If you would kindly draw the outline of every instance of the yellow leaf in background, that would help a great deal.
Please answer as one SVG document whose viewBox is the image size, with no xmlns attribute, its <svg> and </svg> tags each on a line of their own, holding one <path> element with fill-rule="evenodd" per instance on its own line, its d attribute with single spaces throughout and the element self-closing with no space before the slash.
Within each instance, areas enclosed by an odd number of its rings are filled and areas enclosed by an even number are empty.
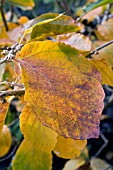
<svg viewBox="0 0 113 170">
<path fill-rule="evenodd" d="M 5 69 L 6 78 L 5 76 L 6 80 L 6 81 L 11 82 L 15 80 L 18 76 L 15 72 L 14 67 L 11 62 L 9 63 L 7 63 Z"/>
<path fill-rule="evenodd" d="M 23 110 L 20 117 L 20 126 L 21 130 L 24 135 L 25 140 L 28 140 L 33 145 L 37 145 L 38 148 L 45 151 L 46 152 L 51 152 L 51 151 L 54 147 L 56 143 L 56 141 L 57 133 L 52 130 L 51 129 L 44 126 L 40 123 L 36 115 L 33 113 L 32 108 L 30 105 L 26 105 Z M 36 142 L 37 141 L 39 142 Z"/>
<path fill-rule="evenodd" d="M 67 161 L 63 169 L 64 170 L 80 170 L 78 169 L 83 170 L 89 170 L 90 163 L 89 160 L 89 155 L 87 145 L 82 151 L 79 157 L 75 159 L 70 159 L 72 160 Z"/>
<path fill-rule="evenodd" d="M 3 65 L 0 65 L 0 83 L 2 81 L 3 75 L 5 71 L 5 64 L 1 64 Z M 1 92 L 1 87 L 0 90 Z"/>
<path fill-rule="evenodd" d="M 28 21 L 29 21 L 28 17 L 24 16 L 20 17 L 18 20 L 19 24 L 23 24 L 27 22 Z"/>
<path fill-rule="evenodd" d="M 108 20 L 103 22 L 102 24 L 98 25 L 96 30 L 95 31 L 96 35 L 100 41 L 101 40 L 108 41 L 113 39 L 113 18 L 112 18 Z"/>
<path fill-rule="evenodd" d="M 0 39 L 5 38 L 9 38 L 8 33 L 7 34 L 6 30 L 4 26 L 0 26 Z"/>
<path fill-rule="evenodd" d="M 36 147 L 38 144 L 38 140 L 36 146 L 32 146 L 29 141 L 25 141 L 25 139 L 21 144 L 17 151 L 13 161 L 12 168 L 12 170 L 51 170 L 52 168 L 52 156 L 51 154 L 44 151 L 42 151 L 38 148 Z"/>
<path fill-rule="evenodd" d="M 4 123 L 7 113 L 9 106 L 9 102 L 5 101 L 7 102 L 3 104 L 2 101 L 1 97 L 0 99 L 0 134 L 1 134 Z"/>
<path fill-rule="evenodd" d="M 83 149 L 87 143 L 87 140 L 74 140 L 70 138 L 64 138 L 64 137 L 59 135 L 57 139 L 57 141 L 56 145 L 54 149 L 54 153 L 59 157 L 61 157 L 67 159 L 72 159 L 78 157 L 81 153 Z"/>
<path fill-rule="evenodd" d="M 113 72 L 112 68 L 107 62 L 105 59 L 99 59 L 95 60 L 97 59 L 92 59 L 91 62 L 97 69 L 100 73 L 102 77 L 102 84 L 106 84 L 112 86 L 113 86 Z"/>
<path fill-rule="evenodd" d="M 51 152 L 55 146 L 57 138 L 57 133 L 50 129 L 42 125 L 39 121 L 37 117 L 32 110 L 31 106 L 30 105 L 26 105 L 23 110 L 20 117 L 20 122 L 21 130 L 24 135 L 24 140 L 20 146 L 16 154 L 15 158 L 13 162 L 13 170 L 35 170 L 50 170 L 52 165 L 52 157 Z"/>
<path fill-rule="evenodd" d="M 2 133 L 0 135 L 0 157 L 1 157 L 8 153 L 8 152 L 10 148 L 12 143 L 12 139 L 9 128 L 5 125 L 4 124 L 2 131 Z"/>
<path fill-rule="evenodd" d="M 95 59 L 99 60 L 98 59 L 100 60 L 101 59 L 105 59 L 109 65 L 113 68 L 113 44 L 109 44 L 111 45 L 104 47 L 106 48 L 101 48 L 103 49 L 99 50 L 98 54 L 94 55 L 92 55 L 92 58 Z M 98 47 L 107 43 L 109 42 L 107 41 L 108 42 L 104 41 L 95 41 L 93 44 L 92 50 L 93 49 L 94 49 Z"/>
<path fill-rule="evenodd" d="M 99 133 L 99 125 L 101 114 L 103 107 L 103 102 L 104 94 L 103 90 L 101 86 L 101 78 L 99 73 L 95 67 L 84 57 L 79 55 L 79 52 L 70 46 L 60 43 L 48 41 L 38 42 L 33 42 L 25 45 L 20 52 L 20 59 L 18 59 L 20 63 L 22 71 L 22 81 L 24 84 L 26 89 L 25 96 L 25 101 L 31 105 L 33 112 L 37 117 L 45 126 L 49 127 L 54 130 L 58 133 L 65 137 L 69 137 L 75 139 L 85 139 L 93 137 L 94 138 L 98 137 Z"/>
<path fill-rule="evenodd" d="M 10 31 L 19 26 L 19 25 L 12 22 L 8 22 L 8 27 L 9 31 Z"/>
<path fill-rule="evenodd" d="M 78 168 L 79 168 L 83 165 L 85 164 L 85 160 L 82 158 L 78 158 L 76 159 L 75 159 L 67 161 L 67 162 L 64 167 L 63 170 L 78 170 Z"/>
<path fill-rule="evenodd" d="M 33 6 L 34 8 L 34 1 L 32 0 L 9 0 L 7 1 L 13 5 L 25 7 L 29 7 L 26 9 L 32 9 Z"/>
<path fill-rule="evenodd" d="M 93 158 L 92 160 L 91 158 L 90 164 L 91 162 L 90 169 L 93 170 L 108 170 L 106 169 L 112 170 L 112 165 L 111 167 L 108 163 L 101 159 L 97 158 Z"/>
</svg>

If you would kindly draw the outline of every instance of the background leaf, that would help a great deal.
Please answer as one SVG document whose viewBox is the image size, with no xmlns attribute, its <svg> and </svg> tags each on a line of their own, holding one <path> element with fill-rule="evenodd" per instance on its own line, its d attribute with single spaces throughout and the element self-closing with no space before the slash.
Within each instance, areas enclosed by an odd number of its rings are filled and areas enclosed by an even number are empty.
<svg viewBox="0 0 113 170">
<path fill-rule="evenodd" d="M 78 159 L 74 159 L 67 161 L 67 162 L 64 167 L 63 170 L 77 170 L 79 168 L 81 168 L 79 167 L 85 164 L 85 160 L 82 158 L 76 158 Z"/>
<path fill-rule="evenodd" d="M 8 153 L 8 152 L 10 148 L 12 143 L 12 139 L 9 128 L 5 125 L 4 124 L 2 131 L 2 133 L 0 135 L 0 157 L 1 157 Z"/>
<path fill-rule="evenodd" d="M 108 163 L 101 159 L 98 158 L 94 159 L 96 158 L 92 159 L 91 159 L 90 163 L 91 161 L 91 168 L 90 166 L 91 170 L 102 170 L 107 169 L 112 170 L 112 168 Z"/>
<path fill-rule="evenodd" d="M 34 1 L 32 0 L 6 0 L 13 5 L 19 6 L 20 8 L 20 6 L 24 7 L 31 7 L 29 8 L 33 7 L 34 7 Z M 28 8 L 27 8 L 27 9 L 28 9 Z"/>
<path fill-rule="evenodd" d="M 21 114 L 20 120 L 21 130 L 24 135 L 24 140 L 20 146 L 16 154 L 15 158 L 13 162 L 13 170 L 21 170 L 21 169 L 25 170 L 29 169 L 30 170 L 36 170 L 34 169 L 43 170 L 50 170 L 52 165 L 52 157 L 51 152 L 53 149 L 55 145 L 56 141 L 57 133 L 50 129 L 42 125 L 37 118 L 38 117 L 34 114 L 30 105 L 26 105 L 23 110 Z"/>
<path fill-rule="evenodd" d="M 72 35 L 69 34 L 61 35 L 57 37 L 57 41 L 61 42 L 65 42 L 63 43 L 68 44 L 77 49 L 81 51 L 82 52 L 87 52 L 91 50 L 91 42 L 88 37 L 87 37 L 82 34 L 78 33 L 77 34 L 73 33 Z"/>
<path fill-rule="evenodd" d="M 84 139 L 94 137 L 98 137 L 99 133 L 98 129 L 101 113 L 103 106 L 103 101 L 104 94 L 101 85 L 101 80 L 100 75 L 96 68 L 82 56 L 80 56 L 78 51 L 71 47 L 67 45 L 60 43 L 48 41 L 38 42 L 33 42 L 28 44 L 23 47 L 20 53 L 20 60 L 19 60 L 22 70 L 22 80 L 26 88 L 25 101 L 30 104 L 34 113 L 43 124 L 51 128 L 60 134 L 65 137 L 69 137 L 75 139 Z"/>
<path fill-rule="evenodd" d="M 113 0 L 99 0 L 95 2 L 92 2 L 87 5 L 83 8 L 84 12 L 88 12 L 94 9 L 107 4 L 113 3 Z"/>
<path fill-rule="evenodd" d="M 47 13 L 49 14 L 44 14 L 36 18 L 31 25 L 34 25 L 28 29 L 24 32 L 24 36 L 22 37 L 21 42 L 26 43 L 23 41 L 33 41 L 33 39 L 38 40 L 42 40 L 48 37 L 49 36 L 57 35 L 71 32 L 79 31 L 80 29 L 80 28 L 70 16 L 68 16 L 61 14 L 60 15 L 52 13 Z"/>
<path fill-rule="evenodd" d="M 54 153 L 59 157 L 61 157 L 67 159 L 72 159 L 78 157 L 81 153 L 83 149 L 87 143 L 87 141 L 85 140 L 74 140 L 70 138 L 64 138 L 63 136 L 59 135 L 57 138 L 57 142 L 55 147 L 54 149 Z"/>
<path fill-rule="evenodd" d="M 0 101 L 0 134 L 1 134 L 4 123 L 7 113 L 9 106 L 9 102 L 5 101 L 7 102 L 3 104 L 2 102 L 3 102 L 1 98 Z"/>
<path fill-rule="evenodd" d="M 105 21 L 99 25 L 98 24 L 96 31 L 95 29 L 96 36 L 97 36 L 99 40 L 108 41 L 113 39 L 113 28 L 112 30 L 113 26 L 113 18 L 108 19 L 107 21 Z"/>
<path fill-rule="evenodd" d="M 110 45 L 100 50 L 98 54 L 94 55 L 92 55 L 93 59 L 105 59 L 109 65 L 113 68 L 113 59 L 112 54 L 113 44 L 110 44 Z M 104 41 L 95 41 L 93 44 L 93 49 L 95 49 L 95 48 L 100 46 L 101 45 L 108 43 Z"/>
<path fill-rule="evenodd" d="M 106 84 L 112 86 L 113 86 L 113 72 L 112 67 L 108 64 L 106 60 L 102 58 L 103 59 L 95 59 L 91 60 L 91 62 L 98 70 L 101 74 L 102 78 L 102 84 Z"/>
</svg>

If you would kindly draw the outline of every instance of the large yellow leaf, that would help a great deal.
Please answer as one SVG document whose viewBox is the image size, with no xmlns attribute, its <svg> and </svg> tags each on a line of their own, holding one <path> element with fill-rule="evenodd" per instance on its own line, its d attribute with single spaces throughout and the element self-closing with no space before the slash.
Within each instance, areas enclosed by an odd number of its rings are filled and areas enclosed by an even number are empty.
<svg viewBox="0 0 113 170">
<path fill-rule="evenodd" d="M 12 143 L 12 139 L 9 128 L 5 125 L 4 124 L 2 131 L 2 133 L 0 135 L 0 157 L 4 156 L 4 155 L 8 153 L 6 152 L 8 152 L 10 148 Z"/>
<path fill-rule="evenodd" d="M 87 143 L 87 141 L 85 140 L 74 140 L 70 138 L 64 138 L 63 136 L 59 135 L 57 139 L 57 141 L 56 145 L 54 149 L 54 152 L 57 156 L 62 157 L 66 159 L 72 159 L 78 157 L 81 153 L 83 149 Z"/>
<path fill-rule="evenodd" d="M 69 137 L 75 139 L 84 139 L 94 137 L 98 137 L 99 133 L 99 125 L 101 114 L 103 107 L 103 99 L 104 95 L 103 90 L 101 86 L 101 78 L 99 73 L 95 67 L 82 56 L 79 55 L 78 51 L 71 47 L 71 46 L 60 43 L 49 41 L 45 41 L 41 42 L 33 42 L 25 45 L 20 52 L 20 57 L 19 61 L 22 69 L 22 80 L 24 84 L 26 89 L 25 96 L 25 101 L 30 104 L 32 108 L 34 113 L 37 117 L 44 125 L 49 127 L 65 137 Z"/>
<path fill-rule="evenodd" d="M 49 153 L 42 151 L 38 148 L 36 147 L 38 144 L 38 140 L 36 146 L 32 146 L 30 143 L 30 142 L 24 140 L 17 151 L 17 152 L 13 161 L 13 163 L 12 170 L 51 170 L 52 168 L 51 169 L 52 163 L 52 155 Z"/>
<path fill-rule="evenodd" d="M 98 70 L 100 73 L 102 77 L 102 84 L 106 84 L 112 86 L 113 86 L 113 72 L 112 68 L 107 62 L 105 59 L 92 59 L 91 62 Z"/>
<path fill-rule="evenodd" d="M 49 36 L 57 35 L 71 32 L 76 32 L 80 30 L 80 28 L 70 16 L 68 16 L 61 14 L 60 15 L 52 13 L 47 13 L 49 14 L 44 14 L 36 18 L 31 25 L 33 25 L 28 29 L 26 29 L 23 36 L 21 40 L 21 43 L 25 43 L 27 41 L 42 40 L 48 37 Z"/>
<path fill-rule="evenodd" d="M 24 135 L 24 140 L 20 146 L 16 154 L 13 164 L 13 169 L 16 170 L 36 170 L 34 169 L 41 170 L 47 170 L 51 169 L 52 159 L 51 152 L 53 149 L 56 143 L 57 133 L 50 129 L 42 125 L 37 118 L 37 115 L 34 114 L 30 105 L 26 105 L 23 110 L 21 114 L 20 121 L 21 130 Z"/>
</svg>

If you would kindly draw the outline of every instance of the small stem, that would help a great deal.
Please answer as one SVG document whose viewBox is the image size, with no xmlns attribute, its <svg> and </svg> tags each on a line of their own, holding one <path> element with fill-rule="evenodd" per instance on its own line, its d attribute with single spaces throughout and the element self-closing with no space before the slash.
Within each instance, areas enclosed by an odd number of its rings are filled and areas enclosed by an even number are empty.
<svg viewBox="0 0 113 170">
<path fill-rule="evenodd" d="M 9 30 L 8 27 L 4 14 L 3 9 L 3 0 L 1 0 L 0 3 L 0 9 L 2 17 L 3 22 L 6 30 L 7 32 Z"/>
<path fill-rule="evenodd" d="M 66 0 L 62 0 L 62 1 L 57 0 L 57 4 L 68 14 L 66 15 L 70 15 L 74 20 L 75 18 L 71 12 L 66 2 Z"/>
<path fill-rule="evenodd" d="M 94 157 L 96 158 L 103 150 L 107 145 L 108 144 L 108 140 L 107 139 L 101 131 L 100 134 L 100 135 L 102 139 L 104 142 L 104 143 L 95 155 Z"/>
<path fill-rule="evenodd" d="M 0 82 L 0 85 L 5 85 L 3 84 L 11 86 L 12 87 L 17 86 L 21 88 L 23 88 L 23 86 L 14 82 L 10 82 L 4 81 L 5 82 Z"/>
<path fill-rule="evenodd" d="M 0 65 L 7 62 L 7 56 L 5 56 L 5 57 L 0 59 Z"/>
<path fill-rule="evenodd" d="M 4 47 L 0 47 L 0 50 L 6 50 L 7 48 L 5 45 Z"/>
<path fill-rule="evenodd" d="M 66 0 L 62 0 L 62 3 L 65 10 L 67 14 L 71 16 L 71 14 L 70 10 L 67 5 Z"/>
<path fill-rule="evenodd" d="M 11 90 L 5 91 L 1 91 L 0 93 L 0 97 L 13 96 L 20 96 L 25 94 L 25 89 L 23 88 L 24 89 Z"/>
<path fill-rule="evenodd" d="M 101 22 L 102 23 L 107 20 L 110 13 L 110 12 L 112 5 L 113 4 L 108 4 L 104 13 L 104 14 L 103 18 Z"/>
<path fill-rule="evenodd" d="M 104 48 L 113 43 L 113 40 L 110 41 L 105 44 L 101 46 L 96 48 L 96 49 L 90 52 L 86 57 L 87 58 L 92 58 L 91 55 L 96 54 L 98 54 L 98 51 Z"/>
<path fill-rule="evenodd" d="M 10 7 L 10 9 L 11 15 L 9 21 L 12 21 L 14 16 L 14 9 L 12 4 Z"/>
</svg>

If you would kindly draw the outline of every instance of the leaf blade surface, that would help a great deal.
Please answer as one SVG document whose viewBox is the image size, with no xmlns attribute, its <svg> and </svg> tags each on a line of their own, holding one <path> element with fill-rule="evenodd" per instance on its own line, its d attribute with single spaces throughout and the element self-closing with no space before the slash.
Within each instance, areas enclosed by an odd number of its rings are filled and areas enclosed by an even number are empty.
<svg viewBox="0 0 113 170">
<path fill-rule="evenodd" d="M 45 41 L 43 42 L 33 42 L 28 44 L 23 47 L 20 53 L 20 63 L 22 70 L 22 80 L 26 88 L 25 99 L 26 102 L 30 103 L 31 106 L 34 113 L 43 124 L 51 128 L 57 132 L 65 137 L 69 137 L 75 139 L 84 139 L 92 137 L 98 137 L 99 133 L 99 123 L 103 106 L 103 101 L 104 94 L 101 85 L 101 78 L 99 73 L 94 66 L 90 63 L 82 56 L 80 56 L 78 51 L 71 47 L 67 45 L 60 43 L 56 43 L 49 41 Z"/>
</svg>

